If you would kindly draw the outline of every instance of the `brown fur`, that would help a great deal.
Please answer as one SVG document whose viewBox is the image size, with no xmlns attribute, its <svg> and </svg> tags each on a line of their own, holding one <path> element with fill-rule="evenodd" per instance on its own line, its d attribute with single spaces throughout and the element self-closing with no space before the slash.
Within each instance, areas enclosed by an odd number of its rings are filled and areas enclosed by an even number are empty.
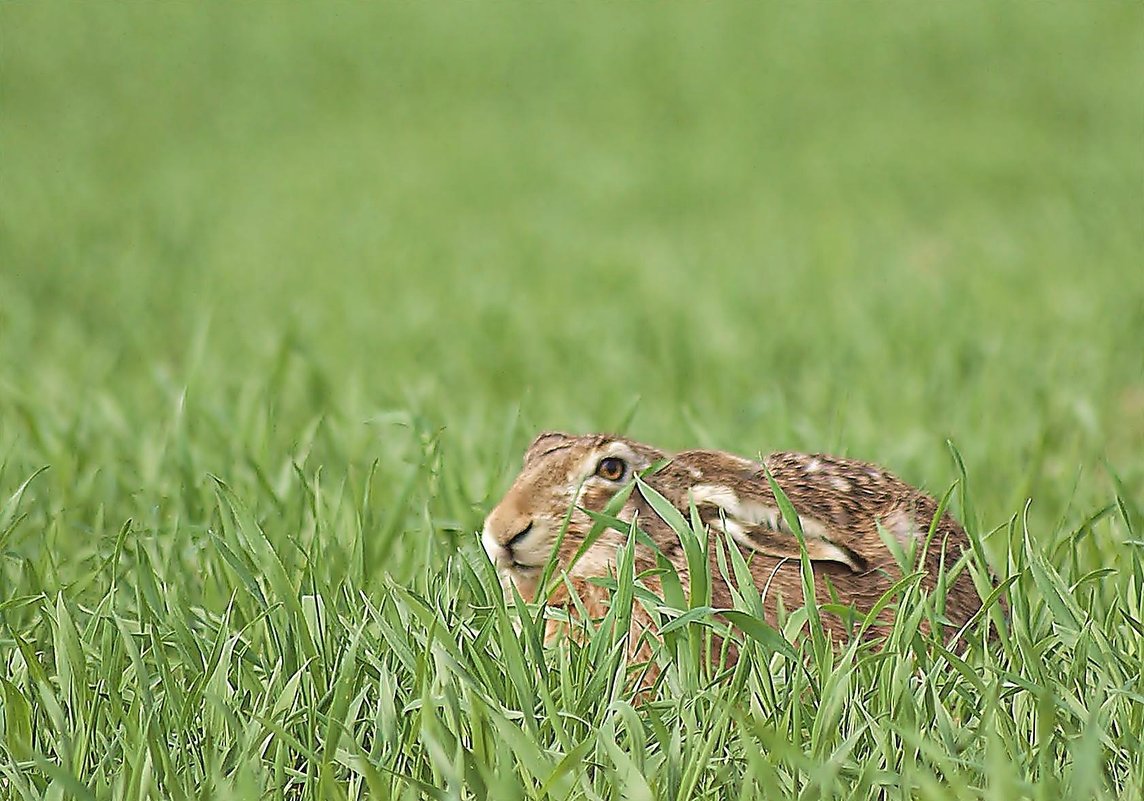
<svg viewBox="0 0 1144 801">
<path fill-rule="evenodd" d="M 922 550 L 938 505 L 933 498 L 873 464 L 824 455 L 774 452 L 759 463 L 717 451 L 695 450 L 670 454 L 625 438 L 601 434 L 578 436 L 549 432 L 538 436 L 525 454 L 523 471 L 487 518 L 482 539 L 504 582 L 513 581 L 525 599 L 535 599 L 538 579 L 566 517 L 572 512 L 557 560 L 592 616 L 604 615 L 610 596 L 588 579 L 615 574 L 615 554 L 627 534 L 608 529 L 574 565 L 570 563 L 593 523 L 584 510 L 601 511 L 633 474 L 665 458 L 668 464 L 643 479 L 687 518 L 692 501 L 713 538 L 737 532 L 736 541 L 763 596 L 766 616 L 773 625 L 780 600 L 788 610 L 803 605 L 799 543 L 780 513 L 766 476 L 768 470 L 800 516 L 816 579 L 816 595 L 820 604 L 832 603 L 831 587 L 838 601 L 864 613 L 903 575 L 895 558 L 884 542 L 878 526 L 921 559 L 922 586 L 932 592 L 940 565 L 950 568 L 970 547 L 964 530 L 951 516 L 943 513 L 923 559 Z M 636 488 L 617 516 L 628 522 L 634 518 L 674 565 L 686 587 L 687 567 L 678 537 Z M 944 615 L 953 626 L 962 626 L 981 606 L 967 569 L 962 570 L 946 592 Z M 619 482 L 609 482 L 593 474 L 600 458 L 621 457 L 631 468 Z M 710 547 L 713 607 L 732 607 L 732 598 Z M 644 630 L 655 629 L 652 619 L 637 603 L 630 640 L 633 649 Z M 824 627 L 836 640 L 848 637 L 848 626 L 838 615 L 822 614 Z M 635 553 L 637 572 L 655 567 L 655 552 L 641 543 Z M 892 606 L 865 635 L 884 636 L 891 622 Z M 549 603 L 566 603 L 566 595 L 560 590 Z M 632 656 L 647 658 L 651 651 L 645 646 Z M 646 582 L 658 593 L 658 579 Z"/>
</svg>

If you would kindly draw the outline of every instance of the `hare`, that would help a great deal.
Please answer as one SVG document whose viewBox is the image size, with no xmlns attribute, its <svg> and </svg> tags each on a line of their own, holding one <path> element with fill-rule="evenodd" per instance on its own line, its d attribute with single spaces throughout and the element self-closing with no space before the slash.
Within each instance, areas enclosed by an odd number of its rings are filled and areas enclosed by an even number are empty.
<svg viewBox="0 0 1144 801">
<path fill-rule="evenodd" d="M 924 554 L 922 586 L 933 591 L 939 569 L 949 569 L 971 547 L 964 529 L 946 513 L 937 520 L 933 538 L 925 545 L 939 505 L 933 498 L 873 464 L 824 455 L 783 452 L 769 455 L 760 463 L 719 451 L 693 450 L 671 454 L 623 437 L 600 434 L 578 436 L 552 432 L 540 434 L 525 452 L 522 472 L 484 522 L 481 541 L 507 590 L 511 581 L 525 600 L 535 600 L 541 575 L 559 540 L 558 564 L 592 616 L 603 617 L 610 599 L 610 592 L 590 580 L 617 573 L 617 549 L 627 541 L 627 531 L 607 530 L 574 561 L 593 523 L 586 510 L 598 512 L 641 471 L 665 461 L 641 479 L 687 517 L 693 503 L 711 538 L 730 539 L 738 546 L 763 597 L 765 615 L 774 625 L 780 598 L 787 609 L 803 605 L 799 542 L 780 510 L 765 473 L 769 472 L 797 513 L 820 604 L 842 602 L 865 614 L 903 573 L 884 536 L 893 537 L 905 553 Z M 653 509 L 637 485 L 616 516 L 646 531 L 688 586 L 687 565 L 678 535 Z M 981 600 L 966 569 L 946 586 L 944 616 L 950 625 L 961 627 L 980 609 Z M 643 633 L 656 627 L 650 615 L 636 602 L 629 645 L 634 654 L 650 655 Z M 731 594 L 714 559 L 717 548 L 708 548 L 712 578 L 712 605 L 717 608 L 732 606 Z M 849 637 L 851 623 L 824 611 L 821 618 L 828 635 L 839 640 Z M 637 574 L 657 567 L 654 549 L 637 542 L 634 557 Z M 884 636 L 892 623 L 887 610 L 864 633 L 869 637 Z M 563 582 L 547 601 L 558 605 L 567 601 Z M 658 592 L 658 579 L 653 572 L 645 583 Z M 558 536 L 568 519 L 563 540 Z"/>
</svg>

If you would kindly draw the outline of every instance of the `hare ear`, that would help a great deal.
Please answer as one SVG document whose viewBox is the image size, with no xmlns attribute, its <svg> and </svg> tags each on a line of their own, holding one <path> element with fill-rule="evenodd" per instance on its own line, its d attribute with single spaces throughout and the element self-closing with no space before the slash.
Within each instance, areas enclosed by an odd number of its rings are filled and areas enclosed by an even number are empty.
<svg viewBox="0 0 1144 801">
<path fill-rule="evenodd" d="M 801 549 L 797 538 L 792 531 L 777 530 L 764 525 L 746 525 L 739 521 L 722 516 L 712 524 L 721 529 L 739 544 L 759 553 L 778 558 L 800 559 Z M 865 569 L 864 562 L 857 554 L 822 537 L 813 535 L 814 526 L 805 524 L 801 519 L 808 558 L 813 561 L 830 561 L 847 565 L 853 571 L 860 572 Z"/>
<path fill-rule="evenodd" d="M 767 503 L 763 498 L 743 499 L 730 487 L 709 484 L 692 487 L 691 496 L 705 521 L 723 531 L 745 547 L 774 557 L 798 559 L 801 555 L 798 539 L 773 500 Z M 865 570 L 864 560 L 853 551 L 838 543 L 826 523 L 800 513 L 799 524 L 804 536 L 808 556 L 811 560 L 839 562 L 856 571 Z"/>
<path fill-rule="evenodd" d="M 523 461 L 526 466 L 539 457 L 563 448 L 571 447 L 574 436 L 561 432 L 550 431 L 539 434 L 526 450 Z"/>
</svg>

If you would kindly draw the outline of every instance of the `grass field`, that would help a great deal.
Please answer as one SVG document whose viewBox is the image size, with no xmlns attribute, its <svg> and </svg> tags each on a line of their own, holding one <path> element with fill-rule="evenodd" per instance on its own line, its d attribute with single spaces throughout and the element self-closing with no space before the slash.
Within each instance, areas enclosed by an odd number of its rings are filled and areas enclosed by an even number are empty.
<svg viewBox="0 0 1144 801">
<path fill-rule="evenodd" d="M 1067 799 L 1144 797 L 1144 99 L 1144 9 L 1136 2 L 1093 3 L 669 4 L 299 4 L 5 3 L 0 6 L 0 799 L 630 798 Z M 989 648 L 976 631 L 947 653 L 904 619 L 885 651 L 835 649 L 791 632 L 799 657 L 752 638 L 734 675 L 714 678 L 685 648 L 663 648 L 664 682 L 652 700 L 634 697 L 606 625 L 589 645 L 541 647 L 535 625 L 504 604 L 475 534 L 537 429 L 619 429 L 665 448 L 713 446 L 748 455 L 782 449 L 830 451 L 879 462 L 938 495 L 956 484 L 951 507 L 981 539 L 999 578 L 1012 579 L 1009 625 Z M 701 621 L 673 639 L 704 636 Z"/>
</svg>

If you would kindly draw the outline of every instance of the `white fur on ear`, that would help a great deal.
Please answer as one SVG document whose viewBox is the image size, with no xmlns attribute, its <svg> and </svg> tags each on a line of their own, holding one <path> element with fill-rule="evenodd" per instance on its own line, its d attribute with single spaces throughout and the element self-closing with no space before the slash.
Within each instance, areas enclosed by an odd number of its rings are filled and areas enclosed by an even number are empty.
<svg viewBox="0 0 1144 801">
<path fill-rule="evenodd" d="M 799 548 L 796 537 L 778 507 L 755 501 L 743 501 L 732 488 L 718 484 L 708 483 L 694 486 L 689 491 L 690 497 L 697 507 L 708 505 L 717 507 L 721 513 L 716 525 L 744 547 L 774 556 L 798 558 Z M 830 540 L 827 525 L 815 518 L 799 514 L 799 523 L 803 533 L 809 559 L 841 562 L 856 571 L 859 567 L 847 551 Z M 760 527 L 790 538 L 788 544 L 775 537 L 760 537 L 756 533 Z"/>
</svg>

